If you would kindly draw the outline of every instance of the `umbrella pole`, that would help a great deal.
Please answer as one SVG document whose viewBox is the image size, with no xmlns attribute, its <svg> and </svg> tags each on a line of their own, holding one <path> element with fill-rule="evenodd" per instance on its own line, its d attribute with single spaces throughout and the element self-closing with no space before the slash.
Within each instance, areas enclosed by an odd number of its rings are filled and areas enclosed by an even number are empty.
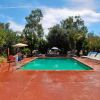
<svg viewBox="0 0 100 100">
<path fill-rule="evenodd" d="M 7 54 L 9 57 L 9 49 L 8 47 Z"/>
<path fill-rule="evenodd" d="M 7 61 L 9 61 L 9 48 L 7 48 Z"/>
<path fill-rule="evenodd" d="M 8 57 L 7 57 L 9 65 L 8 68 L 8 72 L 10 68 L 10 62 L 9 57 L 10 51 L 9 53 L 9 49 L 8 47 L 7 52 Z"/>
<path fill-rule="evenodd" d="M 10 69 L 10 61 L 9 61 L 8 72 Z"/>
</svg>

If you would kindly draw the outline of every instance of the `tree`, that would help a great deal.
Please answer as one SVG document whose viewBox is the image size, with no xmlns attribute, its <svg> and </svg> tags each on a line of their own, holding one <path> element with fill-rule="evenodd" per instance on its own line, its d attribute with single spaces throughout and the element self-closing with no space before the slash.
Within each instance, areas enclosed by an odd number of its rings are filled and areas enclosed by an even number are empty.
<svg viewBox="0 0 100 100">
<path fill-rule="evenodd" d="M 6 44 L 6 38 L 8 37 L 6 37 L 9 26 L 9 23 L 4 24 L 6 23 L 0 23 L 0 46 L 2 46 Z"/>
<path fill-rule="evenodd" d="M 50 48 L 55 46 L 61 49 L 65 52 L 69 49 L 68 35 L 65 30 L 60 27 L 60 25 L 57 25 L 53 26 L 50 30 L 48 35 L 47 38 L 48 44 L 50 45 L 49 49 Z"/>
<path fill-rule="evenodd" d="M 61 22 L 60 24 L 55 26 L 51 28 L 47 37 L 48 43 L 52 46 L 56 46 L 60 48 L 62 48 L 67 51 L 68 50 L 74 50 L 72 49 L 76 50 L 76 48 L 79 52 L 83 47 L 83 43 L 84 43 L 88 30 L 87 32 L 87 28 L 84 24 L 84 21 L 82 20 L 80 16 L 76 16 L 74 17 L 70 17 L 62 21 Z"/>
<path fill-rule="evenodd" d="M 48 45 L 46 40 L 42 38 L 40 38 L 38 42 L 38 48 L 39 52 L 44 54 L 45 53 L 46 53 L 48 49 Z"/>
<path fill-rule="evenodd" d="M 9 23 L 0 23 L 0 44 L 1 46 L 5 45 L 9 46 L 14 43 L 15 43 L 16 39 L 16 33 L 9 29 Z"/>
<path fill-rule="evenodd" d="M 29 47 L 31 51 L 32 54 L 32 50 L 38 47 L 35 46 L 37 46 L 38 40 L 39 38 L 43 37 L 43 31 L 42 24 L 40 22 L 43 17 L 42 12 L 40 9 L 36 9 L 35 11 L 34 9 L 28 17 L 26 17 L 27 24 L 26 22 L 25 28 L 23 32 L 28 45 L 29 45 Z"/>
<path fill-rule="evenodd" d="M 0 46 L 2 46 L 6 44 L 6 32 L 2 29 L 0 29 Z"/>
<path fill-rule="evenodd" d="M 11 24 L 8 23 L 0 23 L 0 47 L 2 48 L 0 48 L 3 54 L 5 52 L 6 54 L 6 49 L 9 48 L 10 48 L 10 53 L 12 53 L 13 47 L 12 49 L 12 45 L 18 42 L 18 38 L 17 33 L 13 31 L 10 29 L 9 30 L 9 25 Z"/>
<path fill-rule="evenodd" d="M 95 33 L 88 33 L 88 35 L 87 40 L 86 38 L 87 44 L 85 46 L 86 49 L 91 50 L 100 51 L 100 37 L 95 35 L 93 34 Z"/>
<path fill-rule="evenodd" d="M 69 42 L 70 40 L 69 44 L 70 42 L 70 49 L 73 50 L 71 49 L 76 49 L 81 50 L 82 49 L 83 41 L 85 40 L 88 30 L 87 32 L 87 28 L 84 24 L 84 21 L 82 20 L 80 16 L 76 16 L 74 17 L 70 17 L 65 20 L 64 19 L 61 23 L 61 27 L 66 30 L 67 33 L 69 37 Z"/>
</svg>

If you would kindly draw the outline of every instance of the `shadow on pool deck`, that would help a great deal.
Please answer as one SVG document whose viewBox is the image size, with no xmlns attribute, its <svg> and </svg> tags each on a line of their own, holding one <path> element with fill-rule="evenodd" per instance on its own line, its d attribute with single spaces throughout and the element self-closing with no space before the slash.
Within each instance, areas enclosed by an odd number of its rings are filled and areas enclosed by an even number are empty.
<svg viewBox="0 0 100 100">
<path fill-rule="evenodd" d="M 0 75 L 0 100 L 100 100 L 100 64 L 98 64 L 92 61 L 91 60 L 78 58 L 80 61 L 92 66 L 95 69 L 92 71 L 19 71 L 1 72 Z"/>
</svg>

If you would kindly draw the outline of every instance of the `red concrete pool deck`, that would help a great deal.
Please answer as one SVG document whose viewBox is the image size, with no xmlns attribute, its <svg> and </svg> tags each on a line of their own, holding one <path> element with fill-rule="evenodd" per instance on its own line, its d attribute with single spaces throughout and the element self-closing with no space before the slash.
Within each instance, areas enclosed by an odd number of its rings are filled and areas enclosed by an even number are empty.
<svg viewBox="0 0 100 100">
<path fill-rule="evenodd" d="M 80 61 L 85 63 L 86 64 L 91 65 L 94 70 L 88 71 L 18 71 L 20 70 L 15 71 L 9 70 L 11 71 L 5 71 L 0 73 L 0 100 L 100 100 L 100 64 L 98 64 L 94 61 L 87 59 L 76 58 Z M 26 60 L 29 61 L 30 59 Z"/>
</svg>

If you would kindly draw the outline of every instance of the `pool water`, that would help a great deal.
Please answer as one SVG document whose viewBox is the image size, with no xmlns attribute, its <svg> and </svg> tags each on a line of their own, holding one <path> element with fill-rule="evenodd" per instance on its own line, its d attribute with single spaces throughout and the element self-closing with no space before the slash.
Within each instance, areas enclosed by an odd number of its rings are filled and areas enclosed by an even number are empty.
<svg viewBox="0 0 100 100">
<path fill-rule="evenodd" d="M 23 66 L 22 66 L 20 70 L 91 70 L 92 68 L 83 64 L 76 60 L 69 58 L 39 58 L 37 59 L 36 59 L 30 62 Z"/>
</svg>

